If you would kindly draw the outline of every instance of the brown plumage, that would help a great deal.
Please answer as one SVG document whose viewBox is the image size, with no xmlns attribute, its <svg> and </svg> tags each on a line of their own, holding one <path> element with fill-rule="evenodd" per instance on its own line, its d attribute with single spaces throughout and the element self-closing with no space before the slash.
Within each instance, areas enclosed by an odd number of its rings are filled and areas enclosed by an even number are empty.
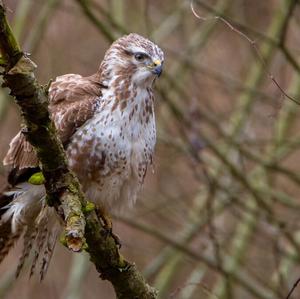
<svg viewBox="0 0 300 299">
<path fill-rule="evenodd" d="M 115 41 L 106 53 L 98 71 L 92 76 L 84 77 L 74 74 L 59 76 L 51 85 L 49 91 L 49 111 L 57 129 L 58 134 L 65 148 L 69 166 L 77 174 L 86 196 L 90 200 L 107 208 L 115 208 L 134 203 L 137 193 L 142 185 L 149 165 L 151 165 L 156 139 L 154 108 L 153 83 L 162 71 L 163 53 L 154 43 L 136 34 L 130 34 Z M 45 198 L 45 189 L 43 185 L 31 185 L 27 181 L 31 174 L 39 169 L 39 163 L 34 150 L 27 141 L 21 130 L 12 141 L 3 163 L 10 166 L 12 170 L 8 178 L 12 188 L 3 194 L 3 200 L 0 204 L 5 209 L 0 221 L 0 259 L 6 255 L 16 239 L 24 232 L 24 248 L 20 258 L 17 272 L 18 276 L 31 250 L 35 251 L 30 274 L 34 273 L 38 264 L 41 279 L 45 276 L 61 226 L 60 222 L 53 208 L 46 205 Z"/>
<path fill-rule="evenodd" d="M 35 226 L 36 225 L 28 225 L 26 228 L 26 230 L 23 237 L 23 250 L 20 257 L 19 256 L 19 261 L 16 272 L 16 277 L 18 277 L 24 265 L 24 264 L 30 253 L 36 237 L 37 229 Z"/>
<path fill-rule="evenodd" d="M 0 263 L 1 263 L 13 245 L 16 238 L 17 239 L 19 237 L 18 234 L 12 235 L 11 228 L 11 221 L 9 218 L 9 220 L 2 223 L 1 222 L 0 231 Z"/>
<path fill-rule="evenodd" d="M 98 73 L 88 77 L 83 77 L 79 75 L 71 74 L 61 76 L 56 78 L 56 81 L 52 83 L 49 92 L 49 110 L 55 123 L 59 135 L 64 145 L 67 141 L 68 142 L 73 133 L 89 119 L 93 116 L 97 107 L 97 103 L 102 94 L 101 90 L 106 87 L 100 82 L 100 74 Z"/>
<path fill-rule="evenodd" d="M 55 81 L 51 85 L 49 92 L 49 110 L 55 123 L 61 141 L 65 144 L 76 130 L 76 129 L 82 125 L 89 119 L 90 119 L 95 111 L 97 101 L 101 95 L 101 89 L 104 86 L 99 82 L 100 76 L 98 72 L 90 77 L 83 77 L 79 75 L 69 74 L 57 77 Z M 20 131 L 11 141 L 9 150 L 3 161 L 3 165 L 10 165 L 14 168 L 22 169 L 25 168 L 38 166 L 38 160 L 35 152 L 32 146 L 26 139 L 25 135 Z"/>
<path fill-rule="evenodd" d="M 24 135 L 21 130 L 11 141 L 9 150 L 3 161 L 4 166 L 5 165 L 11 165 L 15 170 L 15 168 L 22 169 L 30 167 L 34 167 L 38 166 L 38 160 L 37 158 L 34 150 L 30 143 L 26 140 L 25 135 Z"/>
</svg>

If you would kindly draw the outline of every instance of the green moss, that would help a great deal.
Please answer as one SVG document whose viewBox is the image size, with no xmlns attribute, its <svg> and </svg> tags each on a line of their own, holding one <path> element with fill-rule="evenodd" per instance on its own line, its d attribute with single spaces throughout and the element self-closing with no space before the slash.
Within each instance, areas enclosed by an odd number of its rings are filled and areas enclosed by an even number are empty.
<svg viewBox="0 0 300 299">
<path fill-rule="evenodd" d="M 6 66 L 6 61 L 4 57 L 0 56 L 0 66 Z"/>
<path fill-rule="evenodd" d="M 119 256 L 119 263 L 118 261 L 119 266 L 119 270 L 120 272 L 127 271 L 130 266 L 125 260 L 123 256 L 120 253 Z"/>
<path fill-rule="evenodd" d="M 45 183 L 45 179 L 43 174 L 42 172 L 38 172 L 34 174 L 29 178 L 28 182 L 31 184 L 36 185 L 41 185 Z"/>
<path fill-rule="evenodd" d="M 3 6 L 3 4 L 0 0 L 0 49 L 2 53 L 4 60 L 4 62 L 8 69 L 15 65 L 22 56 L 23 55 L 18 44 L 14 36 L 10 26 L 8 23 L 5 13 L 5 10 Z"/>
<path fill-rule="evenodd" d="M 68 247 L 67 244 L 67 240 L 65 234 L 64 233 L 62 234 L 61 235 L 59 239 L 59 241 L 63 246 Z"/>
<path fill-rule="evenodd" d="M 93 212 L 91 211 L 95 210 L 95 205 L 91 202 L 87 201 L 86 205 L 82 207 L 83 212 L 86 213 Z"/>
<path fill-rule="evenodd" d="M 82 246 L 82 250 L 89 252 L 87 251 L 89 251 L 89 247 L 87 243 L 85 242 Z"/>
</svg>

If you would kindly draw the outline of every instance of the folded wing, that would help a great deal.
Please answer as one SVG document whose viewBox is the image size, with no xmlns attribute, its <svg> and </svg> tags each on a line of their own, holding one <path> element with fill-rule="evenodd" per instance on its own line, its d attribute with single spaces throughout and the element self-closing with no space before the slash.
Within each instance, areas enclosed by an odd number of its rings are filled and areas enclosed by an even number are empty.
<svg viewBox="0 0 300 299">
<path fill-rule="evenodd" d="M 102 89 L 105 88 L 100 81 L 100 75 L 97 73 L 88 77 L 84 77 L 74 74 L 69 74 L 57 77 L 55 81 L 51 85 L 49 91 L 49 109 L 51 117 L 55 124 L 59 136 L 64 146 L 66 146 L 74 132 L 88 120 L 92 117 L 99 102 L 101 101 Z M 35 152 L 33 148 L 27 140 L 21 129 L 12 140 L 7 154 L 3 160 L 4 165 L 11 165 L 13 169 L 21 170 L 21 169 L 33 167 L 37 167 L 39 163 Z"/>
</svg>

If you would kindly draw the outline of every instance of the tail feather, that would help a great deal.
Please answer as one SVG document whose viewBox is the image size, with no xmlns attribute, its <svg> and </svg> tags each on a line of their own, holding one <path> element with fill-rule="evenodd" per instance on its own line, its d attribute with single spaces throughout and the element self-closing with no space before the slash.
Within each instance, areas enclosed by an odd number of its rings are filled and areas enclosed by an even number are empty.
<svg viewBox="0 0 300 299">
<path fill-rule="evenodd" d="M 47 239 L 48 229 L 44 222 L 43 224 L 42 221 L 39 226 L 39 230 L 36 237 L 36 241 L 35 244 L 36 246 L 33 259 L 31 268 L 30 273 L 30 278 L 35 272 L 36 266 L 38 262 L 40 254 L 42 253 L 43 247 L 45 243 L 46 237 Z"/>
<path fill-rule="evenodd" d="M 13 195 L 5 194 L 0 194 L 0 220 L 2 216 L 7 210 L 7 207 L 9 204 L 13 199 Z"/>
<path fill-rule="evenodd" d="M 1 263 L 15 243 L 19 238 L 22 232 L 21 230 L 17 230 L 13 234 L 12 229 L 11 219 L 8 219 L 8 220 L 0 224 L 0 263 Z"/>
<path fill-rule="evenodd" d="M 30 272 L 30 276 L 34 274 L 37 263 L 41 260 L 39 267 L 41 280 L 44 278 L 51 259 L 60 227 L 60 223 L 53 208 L 47 206 L 45 202 L 45 190 L 43 186 L 32 185 L 28 183 L 24 183 L 17 186 L 16 190 L 11 190 L 3 195 L 11 198 L 11 202 L 4 204 L 0 202 L 0 208 L 5 209 L 4 213 L 0 214 L 0 263 L 13 246 L 17 239 L 24 233 L 23 240 L 23 250 L 19 260 L 16 273 L 16 277 L 18 277 L 33 248 L 34 248 L 34 255 Z"/>
<path fill-rule="evenodd" d="M 56 215 L 53 210 L 45 205 L 42 210 L 37 220 L 37 225 L 39 229 L 36 239 L 35 245 L 36 245 L 34 257 L 32 262 L 32 266 L 30 272 L 31 277 L 35 272 L 38 261 L 41 255 L 40 274 L 40 280 L 43 280 L 48 269 L 49 264 L 55 247 L 58 234 L 59 234 L 60 228 L 59 222 Z"/>
<path fill-rule="evenodd" d="M 29 256 L 30 253 L 36 236 L 36 228 L 33 226 L 28 226 L 26 229 L 26 231 L 23 238 L 23 250 L 21 256 L 19 257 L 19 261 L 16 272 L 16 278 L 19 277 L 21 271 L 23 267 L 25 262 Z"/>
<path fill-rule="evenodd" d="M 44 255 L 43 253 L 42 263 L 40 269 L 40 280 L 43 280 L 47 272 L 54 250 L 55 247 L 58 234 L 58 230 L 54 232 L 49 234 L 46 246 L 45 245 Z"/>
</svg>

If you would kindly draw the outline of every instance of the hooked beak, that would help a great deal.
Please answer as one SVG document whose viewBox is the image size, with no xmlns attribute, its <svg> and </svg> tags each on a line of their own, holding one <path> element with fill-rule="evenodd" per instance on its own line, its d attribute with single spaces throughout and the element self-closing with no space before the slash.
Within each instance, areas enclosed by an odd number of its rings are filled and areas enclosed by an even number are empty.
<svg viewBox="0 0 300 299">
<path fill-rule="evenodd" d="M 153 66 L 152 73 L 158 76 L 158 77 L 160 76 L 162 72 L 162 68 L 163 66 L 161 61 L 160 60 L 156 60 L 153 62 Z"/>
</svg>

